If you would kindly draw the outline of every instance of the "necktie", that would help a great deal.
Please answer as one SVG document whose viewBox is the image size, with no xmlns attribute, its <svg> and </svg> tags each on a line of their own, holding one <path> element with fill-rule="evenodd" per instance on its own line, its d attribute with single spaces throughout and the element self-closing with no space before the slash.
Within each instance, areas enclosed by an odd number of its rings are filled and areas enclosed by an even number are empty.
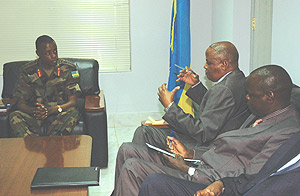
<svg viewBox="0 0 300 196">
<path fill-rule="evenodd" d="M 257 119 L 251 126 L 251 127 L 255 127 L 256 126 L 262 122 L 264 121 L 261 119 Z"/>
</svg>

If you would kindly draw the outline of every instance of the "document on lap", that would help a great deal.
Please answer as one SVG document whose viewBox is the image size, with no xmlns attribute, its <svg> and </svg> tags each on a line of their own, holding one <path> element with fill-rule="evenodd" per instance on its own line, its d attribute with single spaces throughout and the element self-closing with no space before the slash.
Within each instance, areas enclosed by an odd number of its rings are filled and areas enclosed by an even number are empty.
<svg viewBox="0 0 300 196">
<path fill-rule="evenodd" d="M 167 151 L 154 146 L 148 143 L 146 143 L 147 146 L 152 149 L 165 154 L 174 158 L 175 158 L 175 155 Z M 200 160 L 190 159 L 184 159 L 185 161 L 196 162 L 200 162 Z"/>
<path fill-rule="evenodd" d="M 165 120 L 161 119 L 162 120 L 156 120 L 154 119 L 150 116 L 148 116 L 148 119 L 150 120 L 146 120 L 145 123 L 147 125 L 162 125 L 166 123 Z"/>
</svg>

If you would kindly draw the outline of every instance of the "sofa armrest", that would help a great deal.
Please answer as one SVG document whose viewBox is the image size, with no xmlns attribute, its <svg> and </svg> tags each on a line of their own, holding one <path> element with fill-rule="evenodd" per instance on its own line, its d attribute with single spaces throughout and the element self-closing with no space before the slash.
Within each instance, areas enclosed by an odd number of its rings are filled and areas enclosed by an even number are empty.
<svg viewBox="0 0 300 196">
<path fill-rule="evenodd" d="M 85 101 L 85 110 L 88 111 L 104 111 L 105 109 L 105 100 L 103 90 L 102 91 L 101 89 L 100 94 L 96 95 L 90 95 L 86 96 Z"/>
</svg>

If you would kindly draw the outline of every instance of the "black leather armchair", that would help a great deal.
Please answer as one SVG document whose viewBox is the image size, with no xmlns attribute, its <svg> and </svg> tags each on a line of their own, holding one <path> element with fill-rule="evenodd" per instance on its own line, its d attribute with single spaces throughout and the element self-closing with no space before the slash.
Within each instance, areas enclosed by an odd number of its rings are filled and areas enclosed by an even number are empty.
<svg viewBox="0 0 300 196">
<path fill-rule="evenodd" d="M 84 134 L 92 136 L 92 145 L 91 166 L 107 167 L 108 159 L 107 123 L 107 118 L 104 95 L 102 90 L 100 90 L 98 83 L 98 75 L 99 65 L 97 61 L 93 59 L 87 59 L 65 58 L 67 60 L 75 64 L 78 69 L 80 77 L 80 85 L 82 93 L 81 97 L 78 98 L 78 108 L 81 114 L 81 117 L 72 134 Z M 12 137 L 8 116 L 9 111 L 14 109 L 15 100 L 11 99 L 17 87 L 18 79 L 18 71 L 21 66 L 29 61 L 17 61 L 15 62 L 10 62 L 3 65 L 3 82 L 2 101 L 4 104 L 11 103 L 12 106 L 9 108 L 7 112 L 0 112 L 0 137 Z"/>
</svg>

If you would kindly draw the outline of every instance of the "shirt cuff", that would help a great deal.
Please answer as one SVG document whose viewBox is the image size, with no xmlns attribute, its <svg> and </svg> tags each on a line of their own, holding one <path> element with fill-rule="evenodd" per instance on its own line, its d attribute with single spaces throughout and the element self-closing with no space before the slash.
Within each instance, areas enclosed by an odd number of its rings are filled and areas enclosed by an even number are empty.
<svg viewBox="0 0 300 196">
<path fill-rule="evenodd" d="M 193 88 L 200 84 L 201 82 L 200 80 L 198 83 L 190 87 Z"/>
<path fill-rule="evenodd" d="M 219 180 L 222 182 L 223 186 L 222 191 L 220 195 L 224 195 L 226 188 L 225 190 L 225 185 L 223 181 L 222 180 L 222 179 Z"/>
<path fill-rule="evenodd" d="M 169 108 L 171 107 L 174 102 L 174 101 L 170 103 L 164 110 L 166 112 L 168 112 Z"/>
<path fill-rule="evenodd" d="M 195 150 L 194 148 L 193 150 L 194 154 L 193 155 L 193 159 L 195 159 L 195 153 L 196 155 Z"/>
</svg>

